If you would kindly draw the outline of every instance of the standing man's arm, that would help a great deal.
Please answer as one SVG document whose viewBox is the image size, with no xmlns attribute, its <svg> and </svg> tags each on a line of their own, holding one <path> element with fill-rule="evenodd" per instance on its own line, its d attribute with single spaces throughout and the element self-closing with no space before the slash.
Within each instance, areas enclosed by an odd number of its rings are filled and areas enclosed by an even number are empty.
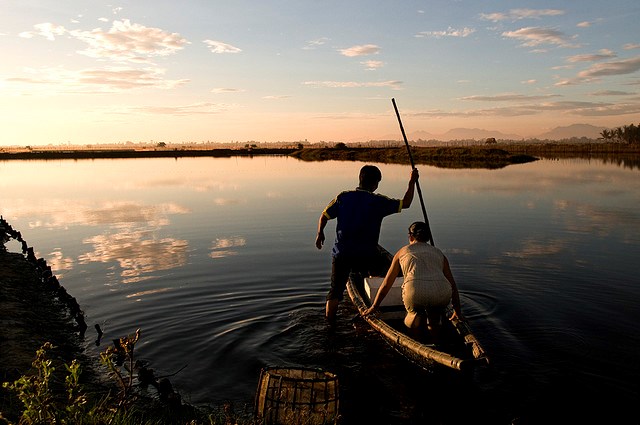
<svg viewBox="0 0 640 425">
<path fill-rule="evenodd" d="M 417 183 L 419 176 L 418 170 L 414 167 L 411 172 L 410 178 L 407 190 L 402 200 L 402 209 L 406 209 L 410 207 L 411 204 L 414 197 L 416 181 Z"/>
<path fill-rule="evenodd" d="M 316 237 L 315 244 L 318 249 L 321 249 L 325 241 L 324 229 L 328 221 L 328 218 L 322 213 L 319 219 L 318 224 L 317 236 Z"/>
</svg>

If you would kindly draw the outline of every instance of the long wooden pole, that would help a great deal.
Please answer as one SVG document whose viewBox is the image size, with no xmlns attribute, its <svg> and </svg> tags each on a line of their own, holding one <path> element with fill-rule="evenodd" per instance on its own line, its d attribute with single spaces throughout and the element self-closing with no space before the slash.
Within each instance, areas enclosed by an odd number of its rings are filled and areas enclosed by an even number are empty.
<svg viewBox="0 0 640 425">
<path fill-rule="evenodd" d="M 416 169 L 415 165 L 410 147 L 405 132 L 398 109 L 394 98 L 392 98 L 392 101 L 395 111 L 400 127 L 404 140 L 408 153 L 412 169 Z M 431 245 L 435 245 L 434 244 L 433 236 L 431 231 L 423 198 L 420 186 L 418 180 L 416 183 L 416 187 L 419 197 L 425 222 L 427 226 L 429 234 L 429 241 Z"/>
</svg>

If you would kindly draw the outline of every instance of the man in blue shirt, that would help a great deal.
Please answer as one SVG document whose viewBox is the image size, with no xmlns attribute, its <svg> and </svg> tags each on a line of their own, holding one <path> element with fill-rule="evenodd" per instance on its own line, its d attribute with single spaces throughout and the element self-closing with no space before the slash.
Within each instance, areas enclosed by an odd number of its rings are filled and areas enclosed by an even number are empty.
<svg viewBox="0 0 640 425">
<path fill-rule="evenodd" d="M 394 199 L 374 193 L 382 178 L 380 170 L 373 165 L 364 165 L 360 171 L 359 178 L 359 186 L 354 190 L 343 191 L 329 203 L 320 216 L 315 244 L 317 248 L 321 249 L 325 241 L 324 229 L 329 219 L 337 218 L 335 243 L 332 252 L 332 263 L 331 286 L 326 298 L 326 317 L 331 325 L 335 324 L 338 305 L 343 296 L 351 272 L 367 274 L 374 270 L 384 275 L 389 262 L 381 262 L 378 249 L 378 241 L 383 218 L 410 207 L 414 196 L 415 186 L 419 176 L 416 168 L 412 169 L 407 190 L 402 199 Z"/>
</svg>

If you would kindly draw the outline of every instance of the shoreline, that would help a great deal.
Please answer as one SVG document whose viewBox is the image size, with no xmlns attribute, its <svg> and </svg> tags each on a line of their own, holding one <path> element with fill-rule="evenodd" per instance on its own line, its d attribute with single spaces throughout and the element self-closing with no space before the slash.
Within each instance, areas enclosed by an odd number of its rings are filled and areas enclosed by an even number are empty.
<svg viewBox="0 0 640 425">
<path fill-rule="evenodd" d="M 110 149 L 85 149 L 33 150 L 0 151 L 0 161 L 9 160 L 47 160 L 70 159 L 74 160 L 87 159 L 115 159 L 138 158 L 170 158 L 193 157 L 223 157 L 269 155 L 287 155 L 297 150 L 292 148 L 247 149 L 229 149 L 225 148 L 215 149 L 164 149 L 160 150 L 138 149 Z"/>
<path fill-rule="evenodd" d="M 160 148 L 146 146 L 135 148 L 94 147 L 90 148 L 67 147 L 19 148 L 0 149 L 0 161 L 25 160 L 81 160 L 104 159 L 167 158 L 209 157 L 216 158 L 267 156 L 289 156 L 304 161 L 316 161 L 335 160 L 409 164 L 410 160 L 406 147 L 398 142 L 392 142 L 384 147 L 362 146 L 351 146 L 339 143 L 332 147 L 324 146 L 318 147 L 312 146 L 282 147 L 206 148 L 183 146 L 179 148 L 164 147 Z M 418 143 L 411 146 L 412 157 L 415 163 L 445 168 L 501 168 L 509 165 L 527 163 L 543 158 L 553 159 L 560 158 L 598 158 L 627 161 L 634 165 L 640 165 L 640 144 L 614 143 L 610 142 L 582 143 L 544 142 L 538 143 L 498 142 L 494 143 L 480 142 L 451 142 L 439 145 Z"/>
</svg>

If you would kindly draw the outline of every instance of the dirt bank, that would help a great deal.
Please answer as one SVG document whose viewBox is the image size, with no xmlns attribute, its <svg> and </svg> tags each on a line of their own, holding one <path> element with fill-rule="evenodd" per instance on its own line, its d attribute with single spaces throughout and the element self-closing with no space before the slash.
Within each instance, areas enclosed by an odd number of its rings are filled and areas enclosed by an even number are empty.
<svg viewBox="0 0 640 425">
<path fill-rule="evenodd" d="M 48 354 L 53 360 L 58 373 L 63 374 L 65 369 L 62 363 L 69 363 L 75 358 L 82 359 L 82 344 L 78 327 L 65 305 L 56 298 L 51 290 L 46 288 L 36 268 L 23 254 L 7 252 L 4 248 L 4 244 L 0 244 L 0 381 L 11 382 L 29 371 L 37 349 L 45 342 L 52 342 L 55 348 Z M 9 418 L 21 407 L 16 399 L 4 389 L 0 387 L 0 411 Z M 56 374 L 55 381 L 59 382 L 60 377 Z"/>
</svg>

